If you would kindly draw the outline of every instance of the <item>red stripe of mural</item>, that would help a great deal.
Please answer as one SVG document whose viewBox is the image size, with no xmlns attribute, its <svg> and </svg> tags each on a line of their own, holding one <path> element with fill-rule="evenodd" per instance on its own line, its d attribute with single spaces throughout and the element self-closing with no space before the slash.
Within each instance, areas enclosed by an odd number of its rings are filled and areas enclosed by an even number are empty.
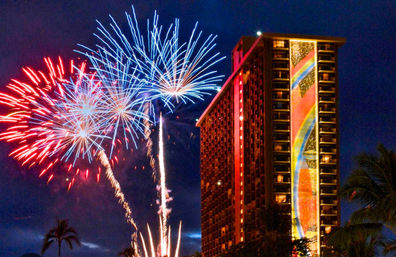
<svg viewBox="0 0 396 257">
<path fill-rule="evenodd" d="M 292 77 L 307 63 L 310 59 L 314 57 L 315 53 L 315 52 L 313 49 L 312 51 L 308 53 L 308 55 L 301 60 L 295 67 L 291 67 L 291 77 Z"/>
</svg>

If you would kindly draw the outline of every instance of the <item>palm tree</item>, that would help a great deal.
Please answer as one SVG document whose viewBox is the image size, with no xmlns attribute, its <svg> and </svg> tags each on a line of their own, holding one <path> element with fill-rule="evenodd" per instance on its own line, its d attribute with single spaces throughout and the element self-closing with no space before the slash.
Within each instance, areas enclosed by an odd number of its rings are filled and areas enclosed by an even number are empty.
<svg viewBox="0 0 396 257">
<path fill-rule="evenodd" d="M 196 251 L 191 257 L 202 257 L 202 254 L 200 252 Z"/>
<path fill-rule="evenodd" d="M 346 182 L 342 187 L 340 192 L 342 197 L 361 203 L 365 206 L 353 213 L 351 220 L 358 222 L 362 222 L 366 221 L 383 223 L 396 234 L 396 154 L 392 151 L 388 150 L 380 143 L 377 148 L 380 155 L 378 156 L 364 153 L 355 157 L 359 167 L 352 171 Z"/>
<path fill-rule="evenodd" d="M 57 242 L 58 246 L 58 257 L 62 256 L 61 255 L 61 245 L 64 240 L 71 250 L 73 247 L 73 240 L 77 245 L 81 246 L 78 235 L 74 228 L 70 227 L 69 226 L 68 220 L 61 220 L 57 219 L 57 226 L 49 231 L 45 236 L 42 247 L 41 254 L 45 254 L 44 253 L 50 246 L 53 242 Z"/>
<path fill-rule="evenodd" d="M 381 246 L 382 242 L 381 238 L 380 233 L 382 229 L 382 224 L 376 223 L 357 223 L 349 222 L 344 226 L 339 228 L 332 232 L 328 238 L 327 237 L 326 243 L 329 248 L 325 250 L 323 255 L 326 257 L 334 256 L 343 257 L 374 257 L 376 248 Z"/>
<path fill-rule="evenodd" d="M 130 257 L 134 257 L 135 255 L 135 251 L 133 247 L 129 247 L 125 248 L 122 252 L 118 253 L 118 256 Z"/>
</svg>

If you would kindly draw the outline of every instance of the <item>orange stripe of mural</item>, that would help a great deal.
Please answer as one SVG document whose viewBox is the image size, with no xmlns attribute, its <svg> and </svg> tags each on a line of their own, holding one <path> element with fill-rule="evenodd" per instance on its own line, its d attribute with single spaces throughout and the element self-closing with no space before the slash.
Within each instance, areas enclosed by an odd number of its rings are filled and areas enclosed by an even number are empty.
<svg viewBox="0 0 396 257">
<path fill-rule="evenodd" d="M 291 77 L 293 77 L 307 62 L 314 57 L 315 53 L 315 50 L 312 50 L 312 51 L 308 53 L 308 55 L 301 60 L 295 67 L 291 67 Z"/>
<path fill-rule="evenodd" d="M 294 144 L 295 138 L 301 126 L 301 125 L 308 114 L 312 108 L 316 101 L 316 88 L 313 84 L 310 88 L 305 94 L 303 98 L 300 97 L 299 87 L 292 91 L 292 94 L 291 99 L 293 99 L 293 105 L 292 107 L 295 111 L 292 112 L 292 119 L 293 123 L 291 135 L 292 135 L 292 145 Z"/>
</svg>

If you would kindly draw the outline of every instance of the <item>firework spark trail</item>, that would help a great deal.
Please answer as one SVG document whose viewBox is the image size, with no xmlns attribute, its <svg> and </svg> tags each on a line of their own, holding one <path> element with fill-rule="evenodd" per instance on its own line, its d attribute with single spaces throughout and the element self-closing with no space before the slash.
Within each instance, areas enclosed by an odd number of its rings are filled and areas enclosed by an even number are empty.
<svg viewBox="0 0 396 257">
<path fill-rule="evenodd" d="M 167 254 L 168 232 L 168 216 L 171 210 L 167 208 L 168 194 L 168 190 L 166 186 L 166 179 L 164 159 L 164 153 L 163 130 L 163 124 L 162 115 L 160 115 L 159 136 L 159 161 L 160 183 L 160 193 L 161 199 L 160 197 L 161 203 L 160 210 L 161 220 L 160 218 L 161 226 L 161 234 L 160 241 L 161 256 L 165 256 Z"/>
<path fill-rule="evenodd" d="M 148 224 L 147 227 L 149 238 L 149 249 L 151 253 L 151 257 L 160 257 L 171 256 L 171 229 L 168 223 L 168 217 L 170 213 L 167 204 L 171 199 L 168 194 L 168 190 L 166 186 L 166 175 L 164 153 L 163 130 L 163 122 L 162 115 L 160 115 L 159 124 L 159 162 L 160 182 L 160 206 L 158 214 L 159 216 L 159 230 L 160 238 L 158 248 L 158 255 L 156 255 L 155 247 L 152 236 L 150 227 Z M 182 224 L 180 221 L 178 232 L 178 238 L 174 255 L 174 257 L 178 257 L 179 253 L 181 238 L 181 228 Z M 149 252 L 148 254 L 146 243 L 142 234 L 140 232 L 140 236 L 144 252 L 144 257 L 150 257 Z"/>
<path fill-rule="evenodd" d="M 136 247 L 137 241 L 136 243 L 137 238 L 136 237 L 138 229 L 137 225 L 132 216 L 132 212 L 130 207 L 127 201 L 126 201 L 120 185 L 118 181 L 115 177 L 110 164 L 107 156 L 103 150 L 98 151 L 98 157 L 101 163 L 105 169 L 105 172 L 106 176 L 111 184 L 111 185 L 114 190 L 114 194 L 118 199 L 120 204 L 123 208 L 125 212 L 125 217 L 128 223 L 133 227 L 135 231 L 133 232 L 131 236 L 132 244 Z"/>
<path fill-rule="evenodd" d="M 149 159 L 150 166 L 152 169 L 152 176 L 155 183 L 157 179 L 157 171 L 155 161 L 155 159 L 153 155 L 153 150 L 152 145 L 153 147 L 153 142 L 151 138 L 152 129 L 151 124 L 149 118 L 145 118 L 147 119 L 144 119 L 145 131 L 144 129 L 145 134 L 147 151 L 146 155 Z M 147 102 L 144 106 L 144 112 L 147 117 L 149 117 L 151 103 Z"/>
</svg>

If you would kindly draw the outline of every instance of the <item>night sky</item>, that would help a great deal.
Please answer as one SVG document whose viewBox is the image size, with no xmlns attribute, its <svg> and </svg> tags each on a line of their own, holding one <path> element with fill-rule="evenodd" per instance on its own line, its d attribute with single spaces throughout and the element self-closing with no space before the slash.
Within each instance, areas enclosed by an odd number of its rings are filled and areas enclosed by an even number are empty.
<svg viewBox="0 0 396 257">
<path fill-rule="evenodd" d="M 154 10 L 158 10 L 161 24 L 167 25 L 176 17 L 180 18 L 182 37 L 187 37 L 197 20 L 200 28 L 207 34 L 218 34 L 218 50 L 228 58 L 217 67 L 219 71 L 227 76 L 230 74 L 230 52 L 242 35 L 254 35 L 256 31 L 336 36 L 346 37 L 347 42 L 339 51 L 339 91 L 341 175 L 342 181 L 354 166 L 353 156 L 361 152 L 374 152 L 377 143 L 382 142 L 389 148 L 396 149 L 395 129 L 396 125 L 395 69 L 396 65 L 395 45 L 396 5 L 394 1 L 222 1 L 215 0 L 199 1 L 181 1 L 71 0 L 24 0 L 1 0 L 0 5 L 0 86 L 2 91 L 11 78 L 23 78 L 21 67 L 26 66 L 43 69 L 43 57 L 77 57 L 73 50 L 78 42 L 93 47 L 96 42 L 92 34 L 96 29 L 96 19 L 108 24 L 108 14 L 112 14 L 120 24 L 125 25 L 124 12 L 134 4 L 141 25 L 145 25 L 145 20 L 152 17 Z M 123 219 L 123 211 L 114 198 L 109 184 L 104 178 L 99 185 L 91 180 L 78 185 L 67 193 L 65 184 L 55 181 L 47 185 L 46 180 L 37 178 L 36 170 L 21 169 L 19 164 L 8 156 L 10 145 L 0 142 L 0 257 L 18 257 L 27 252 L 39 253 L 43 236 L 55 223 L 55 217 L 67 218 L 80 234 L 83 246 L 72 251 L 64 250 L 64 256 L 87 257 L 111 257 L 128 246 L 130 229 Z M 173 209 L 171 223 L 175 228 L 179 220 L 183 220 L 182 256 L 200 249 L 200 191 L 199 168 L 199 130 L 193 125 L 212 97 L 208 97 L 207 101 L 194 106 L 181 106 L 176 114 L 167 114 L 165 132 L 167 136 L 166 153 L 169 187 L 175 200 L 170 204 Z M 148 220 L 155 230 L 157 220 L 156 216 L 155 189 L 144 153 L 144 147 L 114 170 L 135 212 L 135 216 L 142 228 Z M 343 222 L 347 219 L 351 211 L 344 202 L 342 210 Z M 51 250 L 44 256 L 55 255 Z"/>
</svg>

